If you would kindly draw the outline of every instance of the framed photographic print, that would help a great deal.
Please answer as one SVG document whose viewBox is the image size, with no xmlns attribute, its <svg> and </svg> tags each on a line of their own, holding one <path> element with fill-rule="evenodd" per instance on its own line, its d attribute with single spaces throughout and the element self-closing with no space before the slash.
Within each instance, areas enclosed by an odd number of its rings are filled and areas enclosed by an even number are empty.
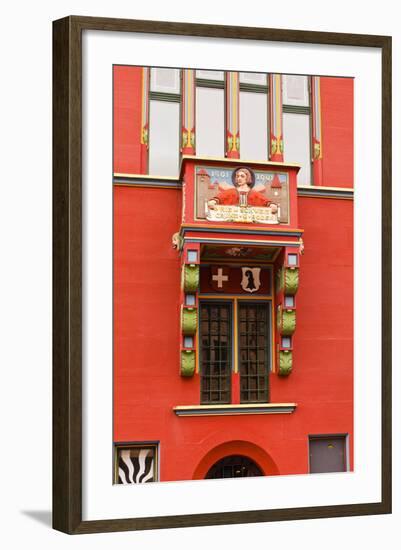
<svg viewBox="0 0 401 550">
<path fill-rule="evenodd" d="M 54 472 L 53 477 L 54 527 L 69 534 L 389 513 L 391 509 L 391 321 L 390 313 L 391 175 L 391 37 L 79 17 L 69 17 L 54 22 L 54 222 Z"/>
</svg>

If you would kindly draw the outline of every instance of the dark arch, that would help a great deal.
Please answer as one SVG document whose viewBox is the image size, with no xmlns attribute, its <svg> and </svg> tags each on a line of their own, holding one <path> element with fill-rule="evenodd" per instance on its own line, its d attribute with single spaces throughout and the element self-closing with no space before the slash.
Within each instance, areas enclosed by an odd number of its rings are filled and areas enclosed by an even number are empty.
<svg viewBox="0 0 401 550">
<path fill-rule="evenodd" d="M 261 471 L 263 476 L 270 475 L 279 475 L 279 471 L 278 467 L 272 458 L 265 449 L 254 443 L 242 440 L 230 440 L 213 447 L 206 452 L 198 464 L 193 474 L 193 479 L 204 480 L 211 467 L 222 459 L 229 456 L 244 456 L 256 463 Z"/>
<path fill-rule="evenodd" d="M 246 456 L 240 455 L 230 455 L 220 459 L 210 468 L 205 477 L 205 479 L 218 479 L 225 478 L 248 477 L 262 476 L 264 475 L 258 464 Z"/>
</svg>

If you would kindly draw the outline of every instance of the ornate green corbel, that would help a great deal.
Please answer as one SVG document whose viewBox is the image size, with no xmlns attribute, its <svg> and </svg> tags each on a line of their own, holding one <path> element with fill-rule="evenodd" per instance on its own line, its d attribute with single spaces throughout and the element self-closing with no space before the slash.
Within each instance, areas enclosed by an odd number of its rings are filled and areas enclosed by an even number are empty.
<svg viewBox="0 0 401 550">
<path fill-rule="evenodd" d="M 281 376 L 287 376 L 291 373 L 292 369 L 292 351 L 280 351 L 279 354 L 279 369 L 278 374 Z"/>
<path fill-rule="evenodd" d="M 284 273 L 284 293 L 288 295 L 295 295 L 298 289 L 299 283 L 299 268 L 285 268 Z"/>
<path fill-rule="evenodd" d="M 295 295 L 298 289 L 299 281 L 299 267 L 282 267 L 277 273 L 277 283 L 278 291 L 283 290 L 285 295 Z"/>
<path fill-rule="evenodd" d="M 280 310 L 281 317 L 280 322 L 279 329 L 282 335 L 289 336 L 293 334 L 295 330 L 296 326 L 296 310 Z"/>
<path fill-rule="evenodd" d="M 196 333 L 197 327 L 197 312 L 196 308 L 188 308 L 182 307 L 181 314 L 181 327 L 183 335 L 192 335 Z"/>
<path fill-rule="evenodd" d="M 198 288 L 199 284 L 199 265 L 192 265 L 184 264 L 182 272 L 182 287 L 185 292 L 196 292 Z"/>
<path fill-rule="evenodd" d="M 191 350 L 189 351 L 181 350 L 181 365 L 180 370 L 181 376 L 186 377 L 190 377 L 194 375 L 195 369 L 195 351 Z"/>
</svg>

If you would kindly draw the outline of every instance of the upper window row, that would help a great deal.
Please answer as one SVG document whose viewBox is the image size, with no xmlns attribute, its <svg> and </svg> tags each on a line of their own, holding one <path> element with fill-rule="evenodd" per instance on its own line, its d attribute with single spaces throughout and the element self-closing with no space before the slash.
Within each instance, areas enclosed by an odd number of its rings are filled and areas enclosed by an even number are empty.
<svg viewBox="0 0 401 550">
<path fill-rule="evenodd" d="M 149 146 L 148 171 L 152 176 L 178 176 L 181 140 L 181 69 L 151 68 L 150 75 L 149 117 Z M 301 168 L 298 177 L 298 184 L 308 185 L 312 183 L 311 155 L 310 85 L 308 76 L 282 75 L 282 130 L 285 162 L 300 164 Z M 270 117 L 268 75 L 260 73 L 239 73 L 239 105 L 237 110 L 239 131 L 239 155 L 241 159 L 261 161 L 267 161 L 269 157 L 269 138 L 272 131 Z M 224 157 L 226 153 L 227 101 L 225 90 L 225 75 L 224 71 L 197 70 L 195 74 L 196 82 L 194 119 L 196 124 L 195 132 L 196 156 Z"/>
<path fill-rule="evenodd" d="M 288 105 L 299 106 L 309 106 L 309 89 L 307 76 L 291 75 L 283 75 L 282 81 L 283 83 L 283 103 Z M 181 69 L 151 68 L 151 77 L 150 90 L 154 92 L 180 94 L 181 90 L 181 85 L 180 81 L 181 73 Z M 261 73 L 255 73 L 239 72 L 239 83 L 265 87 L 268 85 L 267 74 Z M 224 71 L 200 70 L 196 70 L 196 79 L 224 82 Z"/>
</svg>

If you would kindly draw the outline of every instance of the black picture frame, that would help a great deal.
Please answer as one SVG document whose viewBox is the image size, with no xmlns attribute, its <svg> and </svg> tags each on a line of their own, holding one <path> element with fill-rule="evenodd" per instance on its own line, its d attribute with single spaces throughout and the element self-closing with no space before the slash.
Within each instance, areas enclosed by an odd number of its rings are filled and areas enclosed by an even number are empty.
<svg viewBox="0 0 401 550">
<path fill-rule="evenodd" d="M 53 22 L 53 528 L 69 534 L 73 534 L 261 522 L 391 513 L 391 208 L 391 37 L 381 36 L 226 26 L 70 16 Z M 299 43 L 377 48 L 381 51 L 382 67 L 382 332 L 382 496 L 379 502 L 355 504 L 197 514 L 190 515 L 82 521 L 82 296 L 82 88 L 82 34 L 84 30 L 120 31 L 138 33 L 259 40 Z"/>
</svg>

